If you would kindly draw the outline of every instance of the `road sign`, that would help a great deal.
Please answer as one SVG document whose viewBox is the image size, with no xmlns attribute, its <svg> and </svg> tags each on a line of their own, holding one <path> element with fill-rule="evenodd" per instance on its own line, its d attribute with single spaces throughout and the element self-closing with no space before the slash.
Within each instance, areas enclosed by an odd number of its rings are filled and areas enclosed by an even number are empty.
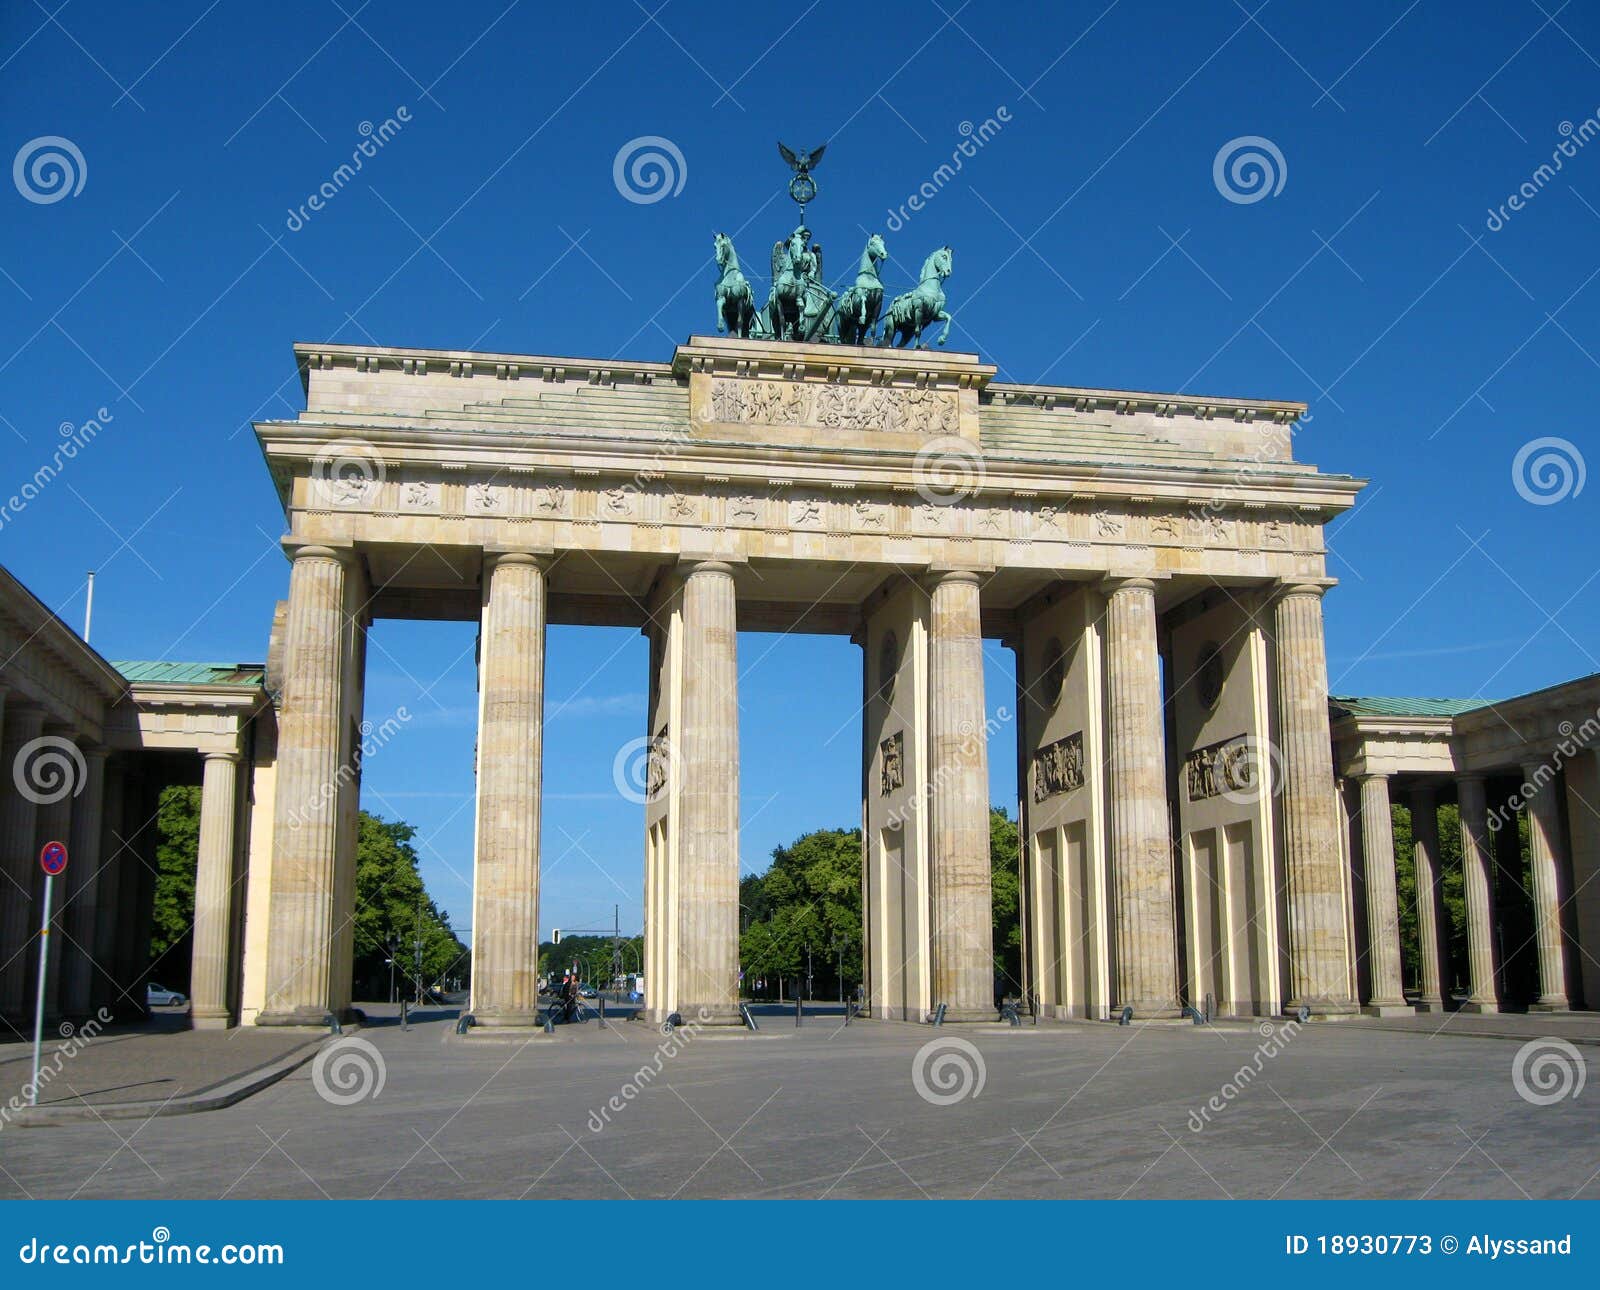
<svg viewBox="0 0 1600 1290">
<path fill-rule="evenodd" d="M 67 847 L 59 841 L 50 841 L 45 844 L 40 853 L 39 860 L 42 869 L 46 875 L 53 876 L 59 875 L 67 867 L 68 859 Z"/>
</svg>

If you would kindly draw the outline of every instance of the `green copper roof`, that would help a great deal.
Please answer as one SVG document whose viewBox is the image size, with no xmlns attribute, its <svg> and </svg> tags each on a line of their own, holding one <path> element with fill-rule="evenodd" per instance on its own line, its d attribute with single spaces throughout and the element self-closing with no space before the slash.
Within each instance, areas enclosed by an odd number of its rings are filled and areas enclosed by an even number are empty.
<svg viewBox="0 0 1600 1290">
<path fill-rule="evenodd" d="M 252 664 L 151 661 L 113 661 L 111 665 L 131 683 L 190 685 L 259 685 L 263 683 L 264 665 Z"/>
<path fill-rule="evenodd" d="M 1382 697 L 1352 697 L 1330 696 L 1330 703 L 1354 716 L 1433 717 L 1451 717 L 1489 705 L 1492 701 L 1480 699 L 1461 699 Z"/>
</svg>

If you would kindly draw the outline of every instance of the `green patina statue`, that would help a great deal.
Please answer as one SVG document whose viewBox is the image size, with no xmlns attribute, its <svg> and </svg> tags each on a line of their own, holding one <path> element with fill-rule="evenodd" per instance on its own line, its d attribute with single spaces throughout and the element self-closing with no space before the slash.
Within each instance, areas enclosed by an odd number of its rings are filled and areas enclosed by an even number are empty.
<svg viewBox="0 0 1600 1290">
<path fill-rule="evenodd" d="M 715 233 L 714 246 L 716 261 L 720 271 L 715 290 L 717 329 L 719 333 L 729 332 L 741 338 L 749 338 L 756 316 L 751 287 L 741 270 L 738 258 L 731 239 L 726 233 Z"/>
<path fill-rule="evenodd" d="M 874 342 L 876 329 L 883 302 L 883 285 L 877 271 L 877 264 L 888 257 L 882 235 L 874 233 L 869 237 L 860 260 L 855 284 L 840 299 L 837 306 L 837 336 L 840 344 L 859 345 Z"/>
<path fill-rule="evenodd" d="M 947 342 L 953 318 L 944 308 L 945 298 L 943 283 L 953 270 L 953 250 L 946 245 L 933 252 L 922 266 L 919 284 L 916 288 L 895 298 L 886 315 L 884 343 L 900 346 L 912 341 L 919 350 L 927 347 L 922 338 L 922 331 L 934 322 L 942 321 L 945 325 L 936 342 L 942 346 Z"/>
<path fill-rule="evenodd" d="M 815 243 L 804 219 L 806 205 L 818 195 L 811 173 L 827 145 L 799 154 L 779 143 L 780 153 L 795 173 L 788 190 L 800 208 L 801 222 L 790 235 L 772 246 L 770 290 L 766 304 L 758 310 L 729 235 L 717 232 L 713 241 L 718 274 L 715 290 L 717 330 L 746 338 L 859 345 L 873 344 L 926 348 L 922 332 L 937 321 L 945 323 L 936 343 L 946 344 L 953 320 L 946 310 L 943 283 L 953 269 L 953 251 L 947 246 L 936 249 L 924 263 L 917 288 L 896 297 L 884 311 L 884 290 L 877 266 L 889 256 L 881 234 L 871 233 L 863 250 L 853 285 L 841 297 L 829 289 L 824 282 L 821 244 Z"/>
</svg>

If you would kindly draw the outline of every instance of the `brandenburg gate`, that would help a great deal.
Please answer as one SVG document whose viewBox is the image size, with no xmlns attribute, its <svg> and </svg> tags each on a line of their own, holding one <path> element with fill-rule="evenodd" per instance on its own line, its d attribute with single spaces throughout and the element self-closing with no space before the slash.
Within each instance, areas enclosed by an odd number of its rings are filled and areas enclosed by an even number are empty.
<svg viewBox="0 0 1600 1290">
<path fill-rule="evenodd" d="M 865 999 L 873 1017 L 921 1020 L 942 1004 L 948 1020 L 995 1018 L 989 859 L 989 758 L 1018 757 L 1028 986 L 1044 1016 L 1163 1018 L 1210 995 L 1218 1014 L 1356 1011 L 1356 953 L 1332 759 L 1322 613 L 1326 522 L 1352 505 L 1362 482 L 1294 460 L 1299 403 L 1007 383 L 974 354 L 824 342 L 805 332 L 804 305 L 769 324 L 718 288 L 733 335 L 690 338 L 663 363 L 321 344 L 296 345 L 307 410 L 255 426 L 286 515 L 290 589 L 274 630 L 267 677 L 279 704 L 275 761 L 255 789 L 271 820 L 253 842 L 241 1015 L 262 1024 L 315 1024 L 348 1008 L 366 631 L 379 618 L 476 620 L 480 628 L 472 1016 L 478 1026 L 536 1025 L 545 636 L 549 623 L 637 626 L 649 639 L 648 767 L 644 827 L 648 1009 L 652 1017 L 739 1022 L 739 774 L 737 632 L 751 630 L 845 634 L 862 646 Z M 985 703 L 983 641 L 1015 650 L 1018 693 Z M 943 293 L 924 319 L 885 318 L 909 337 L 942 314 Z M 924 271 L 948 274 L 948 247 Z"/>
</svg>

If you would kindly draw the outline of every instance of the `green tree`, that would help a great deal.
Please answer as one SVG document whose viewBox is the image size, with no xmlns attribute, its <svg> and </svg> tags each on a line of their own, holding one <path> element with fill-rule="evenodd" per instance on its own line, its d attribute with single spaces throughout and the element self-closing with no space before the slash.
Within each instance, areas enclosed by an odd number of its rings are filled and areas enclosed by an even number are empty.
<svg viewBox="0 0 1600 1290">
<path fill-rule="evenodd" d="M 816 830 L 772 851 L 773 863 L 765 874 L 746 876 L 741 882 L 741 964 L 748 989 L 758 980 L 766 980 L 768 993 L 775 994 L 778 979 L 800 980 L 805 974 L 809 946 L 815 994 L 836 993 L 842 982 L 847 992 L 861 980 L 861 832 L 856 830 Z"/>
<path fill-rule="evenodd" d="M 1020 915 L 1020 842 L 1018 824 L 1002 808 L 990 807 L 990 850 L 993 953 L 996 971 L 1006 992 L 1020 994 L 1022 987 L 1022 937 Z"/>
<path fill-rule="evenodd" d="M 388 998 L 390 951 L 395 959 L 395 978 L 402 992 L 416 986 L 420 942 L 420 982 L 426 988 L 445 978 L 469 976 L 467 949 L 451 929 L 448 913 L 439 909 L 425 891 L 412 841 L 417 831 L 404 821 L 388 821 L 362 810 L 358 825 L 354 935 L 354 978 L 357 998 Z"/>
<path fill-rule="evenodd" d="M 389 944 L 396 944 L 396 979 L 404 990 L 416 973 L 416 946 L 420 937 L 423 985 L 430 985 L 443 978 L 469 975 L 469 952 L 451 929 L 448 914 L 437 908 L 425 891 L 412 841 L 416 829 L 400 821 L 387 821 L 363 811 L 359 814 L 354 922 L 354 992 L 357 998 L 388 998 Z M 199 826 L 200 788 L 177 784 L 161 791 L 157 817 L 157 873 L 152 917 L 150 974 L 167 987 L 187 991 L 189 987 Z"/>
<path fill-rule="evenodd" d="M 201 791 L 197 785 L 170 785 L 160 792 L 157 811 L 156 866 L 150 940 L 150 977 L 169 988 L 189 992 L 192 954 L 192 937 Z"/>
</svg>

